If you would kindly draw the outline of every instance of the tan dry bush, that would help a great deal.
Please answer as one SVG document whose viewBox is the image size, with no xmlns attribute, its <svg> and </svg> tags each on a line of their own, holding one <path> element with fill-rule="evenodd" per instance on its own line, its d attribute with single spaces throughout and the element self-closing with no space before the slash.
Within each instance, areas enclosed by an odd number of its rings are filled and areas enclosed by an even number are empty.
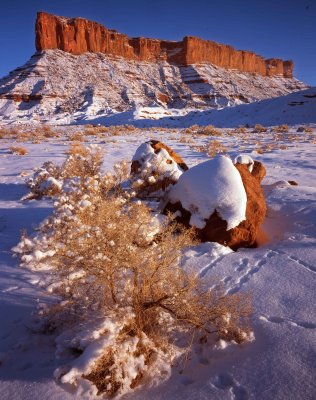
<svg viewBox="0 0 316 400">
<path fill-rule="evenodd" d="M 247 131 L 246 127 L 243 126 L 235 128 L 232 132 L 232 134 L 243 134 L 247 133 Z"/>
<path fill-rule="evenodd" d="M 30 140 L 31 140 L 32 136 L 29 132 L 24 131 L 20 131 L 17 137 L 16 136 L 16 141 L 18 142 L 22 142 L 24 143 Z"/>
<path fill-rule="evenodd" d="M 30 189 L 32 191 L 22 198 L 22 200 L 40 199 L 44 196 L 52 197 L 60 194 L 62 185 L 61 178 L 61 169 L 52 162 L 49 161 L 44 163 L 41 167 L 36 169 L 32 177 L 26 180 L 26 184 Z"/>
<path fill-rule="evenodd" d="M 41 133 L 44 137 L 45 138 L 51 138 L 58 137 L 60 136 L 58 132 L 54 130 L 51 126 L 44 124 L 39 128 L 38 127 L 37 132 Z"/>
<path fill-rule="evenodd" d="M 225 338 L 240 343 L 247 339 L 248 326 L 247 319 L 251 311 L 249 296 L 239 294 L 225 295 L 218 289 L 211 289 L 195 274 L 188 272 L 181 267 L 181 250 L 194 243 L 193 233 L 167 221 L 158 229 L 149 208 L 142 203 L 131 201 L 116 189 L 121 177 L 108 175 L 104 178 L 83 176 L 79 179 L 70 181 L 66 191 L 61 194 L 56 201 L 54 214 L 41 227 L 38 236 L 32 239 L 23 236 L 19 249 L 24 266 L 37 269 L 48 264 L 52 269 L 52 273 L 61 283 L 57 292 L 62 301 L 44 316 L 51 327 L 92 319 L 95 312 L 101 313 L 107 318 L 111 318 L 120 327 L 113 343 L 105 348 L 103 353 L 84 377 L 94 383 L 100 391 L 112 396 L 125 391 L 127 385 L 129 390 L 140 384 L 159 356 L 170 354 L 170 361 L 178 339 L 189 349 L 193 336 L 205 344 L 209 337 Z M 144 360 L 139 368 L 137 377 L 126 381 L 123 377 L 127 374 L 126 367 L 131 361 Z M 133 343 L 134 350 L 128 354 L 123 351 L 127 343 Z M 41 258 L 39 262 L 37 250 L 41 251 Z"/>
<path fill-rule="evenodd" d="M 10 127 L 11 128 L 6 127 L 2 127 L 1 126 L 0 131 L 2 138 L 17 138 L 17 137 L 19 133 L 18 129 Z"/>
<path fill-rule="evenodd" d="M 87 135 L 96 135 L 109 132 L 109 128 L 105 126 L 101 125 L 93 125 L 89 124 L 84 126 L 84 134 Z"/>
<path fill-rule="evenodd" d="M 194 142 L 193 138 L 186 136 L 182 134 L 179 140 L 179 143 L 194 143 Z"/>
<path fill-rule="evenodd" d="M 307 133 L 313 133 L 313 128 L 307 126 L 306 128 L 305 126 L 304 132 Z"/>
<path fill-rule="evenodd" d="M 186 134 L 190 134 L 195 133 L 199 130 L 200 126 L 198 125 L 193 125 L 189 127 L 184 129 L 182 132 L 182 133 Z"/>
<path fill-rule="evenodd" d="M 253 133 L 262 133 L 267 132 L 267 127 L 262 126 L 264 125 L 259 124 L 255 124 L 253 131 Z"/>
<path fill-rule="evenodd" d="M 79 131 L 79 132 L 72 133 L 69 137 L 70 142 L 71 141 L 78 142 L 83 142 L 85 141 L 85 137 L 83 133 Z"/>
<path fill-rule="evenodd" d="M 39 199 L 45 196 L 53 197 L 59 195 L 61 192 L 61 188 L 65 180 L 77 177 L 87 178 L 101 175 L 100 174 L 100 170 L 103 158 L 103 152 L 100 147 L 91 145 L 85 148 L 81 143 L 73 143 L 67 152 L 68 156 L 62 165 L 63 166 L 58 166 L 51 162 L 45 162 L 41 167 L 36 169 L 32 178 L 28 179 L 26 182 L 27 186 L 32 190 L 22 200 Z"/>
<path fill-rule="evenodd" d="M 88 148 L 81 144 L 81 142 L 74 142 L 72 143 L 71 143 L 67 151 L 66 152 L 67 155 L 79 155 L 85 157 L 87 157 L 89 153 L 89 152 Z"/>
<path fill-rule="evenodd" d="M 289 128 L 287 124 L 281 124 L 283 125 L 276 126 L 272 129 L 276 132 L 279 133 L 285 133 L 289 131 Z"/>
<path fill-rule="evenodd" d="M 207 152 L 208 156 L 212 158 L 216 156 L 215 155 L 228 152 L 227 151 L 227 147 L 226 147 L 220 142 L 216 140 L 213 140 L 208 146 Z"/>
<path fill-rule="evenodd" d="M 61 168 L 61 176 L 63 179 L 67 179 L 75 177 L 91 177 L 99 174 L 101 166 L 103 159 L 103 152 L 101 148 L 97 146 L 90 145 L 89 147 L 85 147 L 77 143 L 71 147 L 70 146 L 69 155 Z"/>
<path fill-rule="evenodd" d="M 8 148 L 10 149 L 9 150 L 12 154 L 17 155 L 26 155 L 28 152 L 26 148 L 18 146 L 12 146 Z"/>
<path fill-rule="evenodd" d="M 222 136 L 222 132 L 214 127 L 213 125 L 206 125 L 208 126 L 201 127 L 198 129 L 197 134 L 201 135 L 212 136 Z"/>
<path fill-rule="evenodd" d="M 85 125 L 84 129 L 83 134 L 87 136 L 93 136 L 98 134 L 98 130 L 97 127 L 95 127 L 91 125 Z"/>
</svg>

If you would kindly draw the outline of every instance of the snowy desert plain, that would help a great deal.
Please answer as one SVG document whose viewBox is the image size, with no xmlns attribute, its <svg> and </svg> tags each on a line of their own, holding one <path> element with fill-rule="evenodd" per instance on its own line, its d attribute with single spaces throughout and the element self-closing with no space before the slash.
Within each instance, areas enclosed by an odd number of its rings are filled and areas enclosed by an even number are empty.
<svg viewBox="0 0 316 400">
<path fill-rule="evenodd" d="M 0 152 L 0 298 L 1 315 L 0 336 L 0 393 L 3 400 L 34 399 L 91 399 L 97 396 L 95 389 L 88 380 L 80 378 L 111 330 L 109 326 L 96 320 L 85 326 L 77 324 L 68 331 L 58 329 L 44 332 L 34 328 L 34 319 L 38 318 L 37 311 L 57 300 L 54 291 L 47 283 L 47 275 L 52 273 L 43 269 L 31 270 L 20 266 L 19 258 L 13 256 L 12 248 L 17 249 L 22 230 L 27 230 L 31 237 L 39 224 L 53 212 L 54 199 L 47 197 L 22 201 L 29 191 L 25 183 L 44 162 L 51 161 L 59 165 L 65 160 L 70 144 L 79 140 L 85 146 L 93 144 L 101 147 L 104 153 L 102 167 L 103 172 L 112 171 L 115 164 L 123 160 L 130 163 L 137 148 L 144 142 L 151 139 L 159 140 L 177 152 L 190 167 L 213 158 L 219 151 L 233 159 L 239 154 L 245 154 L 265 165 L 267 173 L 262 183 L 267 209 L 263 227 L 267 239 L 256 248 L 241 248 L 236 251 L 212 242 L 203 243 L 184 249 L 182 268 L 191 270 L 210 286 L 221 284 L 225 294 L 251 293 L 253 309 L 250 319 L 251 333 L 248 340 L 241 344 L 223 340 L 200 343 L 192 338 L 191 351 L 183 362 L 174 361 L 170 370 L 160 378 L 159 369 L 152 371 L 150 379 L 122 396 L 127 399 L 201 399 L 236 400 L 259 399 L 310 400 L 316 397 L 315 379 L 316 363 L 315 347 L 316 199 L 315 174 L 316 114 L 315 89 L 308 89 L 310 103 L 307 107 L 280 98 L 227 109 L 221 121 L 204 111 L 200 115 L 172 117 L 166 120 L 146 120 L 138 119 L 135 127 L 121 126 L 98 129 L 92 135 L 87 126 L 63 125 L 49 128 L 56 134 L 39 134 L 49 130 L 42 125 L 22 125 L 16 128 L 1 127 Z M 195 124 L 204 125 L 212 123 L 213 118 L 219 127 L 211 133 L 197 127 L 185 128 Z M 252 123 L 262 122 L 267 129 L 254 129 Z M 13 147 L 24 148 L 27 154 L 17 154 Z M 250 126 L 242 129 L 237 128 L 251 118 Z M 59 371 L 63 371 L 67 379 L 59 380 Z M 282 113 L 280 104 L 287 104 L 287 109 Z M 62 352 L 67 346 L 75 351 Z M 288 96 L 302 97 L 300 92 Z M 277 127 L 287 121 L 289 126 Z M 287 181 L 295 181 L 296 185 L 292 185 Z"/>
</svg>

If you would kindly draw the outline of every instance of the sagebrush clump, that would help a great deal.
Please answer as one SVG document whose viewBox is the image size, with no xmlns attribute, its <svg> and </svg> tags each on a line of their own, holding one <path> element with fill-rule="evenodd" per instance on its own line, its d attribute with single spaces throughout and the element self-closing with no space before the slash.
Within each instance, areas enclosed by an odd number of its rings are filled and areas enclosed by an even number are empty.
<svg viewBox="0 0 316 400">
<path fill-rule="evenodd" d="M 47 330 L 77 326 L 100 318 L 105 321 L 103 330 L 98 333 L 98 352 L 84 368 L 62 369 L 55 374 L 62 382 L 76 385 L 78 379 L 85 379 L 93 384 L 99 393 L 104 392 L 111 396 L 124 394 L 148 379 L 162 380 L 170 375 L 172 361 L 189 349 L 193 337 L 204 343 L 214 337 L 230 340 L 240 343 L 247 339 L 249 331 L 247 320 L 251 311 L 250 298 L 243 294 L 224 295 L 219 288 L 211 290 L 198 275 L 188 272 L 182 268 L 182 250 L 194 243 L 194 232 L 182 229 L 169 219 L 159 220 L 148 207 L 122 188 L 122 182 L 126 177 L 126 167 L 125 163 L 116 165 L 114 173 L 102 175 L 100 171 L 101 160 L 97 157 L 92 166 L 87 166 L 85 157 L 72 159 L 72 153 L 59 170 L 60 176 L 68 176 L 55 200 L 53 215 L 42 223 L 36 235 L 32 238 L 24 234 L 15 252 L 20 254 L 22 265 L 35 270 L 45 269 L 50 277 L 50 287 L 58 296 L 58 301 L 52 306 L 41 311 L 41 317 Z M 92 152 L 88 151 L 86 155 L 89 159 Z"/>
<path fill-rule="evenodd" d="M 44 163 L 41 167 L 36 169 L 32 177 L 25 182 L 30 189 L 32 191 L 24 197 L 24 200 L 35 199 L 39 199 L 45 196 L 51 197 L 61 193 L 61 189 L 65 181 L 71 178 L 80 177 L 92 177 L 100 173 L 100 169 L 103 157 L 103 153 L 100 147 L 93 145 L 86 147 L 77 142 L 71 145 L 68 151 L 68 156 L 62 165 L 59 166 L 50 161 Z"/>
</svg>

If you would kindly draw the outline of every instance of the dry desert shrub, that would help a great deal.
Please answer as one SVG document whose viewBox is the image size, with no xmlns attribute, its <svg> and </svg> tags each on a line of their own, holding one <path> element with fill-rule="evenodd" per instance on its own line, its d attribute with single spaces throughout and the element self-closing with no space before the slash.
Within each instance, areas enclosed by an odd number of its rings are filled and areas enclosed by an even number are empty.
<svg viewBox="0 0 316 400">
<path fill-rule="evenodd" d="M 105 132 L 110 136 L 130 135 L 136 133 L 140 130 L 132 125 L 114 125 L 116 126 L 103 127 L 101 132 Z"/>
<path fill-rule="evenodd" d="M 51 162 L 45 162 L 41 167 L 36 169 L 32 177 L 26 181 L 27 186 L 31 189 L 31 192 L 24 197 L 22 200 L 39 199 L 45 196 L 53 197 L 61 193 L 61 189 L 64 183 L 67 179 L 84 176 L 88 178 L 96 176 L 100 174 L 100 170 L 103 158 L 103 153 L 100 147 L 92 145 L 85 147 L 79 143 L 73 143 L 70 147 L 67 153 L 68 155 L 62 166 L 58 166 Z"/>
<path fill-rule="evenodd" d="M 260 124 L 256 124 L 254 127 L 253 131 L 251 132 L 256 133 L 262 133 L 267 132 L 267 127 L 264 127 L 264 126 Z"/>
<path fill-rule="evenodd" d="M 242 126 L 235 128 L 232 132 L 232 134 L 243 134 L 247 133 L 247 128 L 243 126 Z"/>
<path fill-rule="evenodd" d="M 179 143 L 194 143 L 194 141 L 192 137 L 189 137 L 183 134 L 182 134 L 179 140 Z"/>
<path fill-rule="evenodd" d="M 107 126 L 98 125 L 94 125 L 88 124 L 84 126 L 84 131 L 82 132 L 86 135 L 92 135 L 90 136 L 101 134 L 99 133 L 104 133 L 109 132 L 109 128 L 105 127 Z"/>
<path fill-rule="evenodd" d="M 61 168 L 61 178 L 66 179 L 76 177 L 92 177 L 100 173 L 100 170 L 103 159 L 103 153 L 101 148 L 97 146 L 93 145 L 86 147 L 76 143 L 70 147 L 69 154 L 62 167 Z"/>
<path fill-rule="evenodd" d="M 10 149 L 9 150 L 12 154 L 17 155 L 26 155 L 28 152 L 26 148 L 18 146 L 12 146 L 8 148 Z"/>
<path fill-rule="evenodd" d="M 42 126 L 35 131 L 35 135 L 37 133 L 45 138 L 53 138 L 58 137 L 61 135 L 49 125 L 45 124 L 42 125 Z"/>
<path fill-rule="evenodd" d="M 288 125 L 284 124 L 278 126 L 276 126 L 272 129 L 276 132 L 279 133 L 285 133 L 289 131 L 289 129 Z"/>
<path fill-rule="evenodd" d="M 313 128 L 307 126 L 306 128 L 305 126 L 304 132 L 307 133 L 313 133 Z"/>
<path fill-rule="evenodd" d="M 36 236 L 32 238 L 23 235 L 21 242 L 14 250 L 20 254 L 23 266 L 36 270 L 49 267 L 53 287 L 59 298 L 58 302 L 41 315 L 47 329 L 75 326 L 80 322 L 94 320 L 101 315 L 107 322 L 107 327 L 103 334 L 108 336 L 104 346 L 87 369 L 77 372 L 79 376 L 91 381 L 99 391 L 111 396 L 123 394 L 163 371 L 168 374 L 173 359 L 189 349 L 193 338 L 199 339 L 201 343 L 206 343 L 208 339 L 216 337 L 241 343 L 247 339 L 249 331 L 247 319 L 251 311 L 250 298 L 243 294 L 224 295 L 220 289 L 210 289 L 200 277 L 181 268 L 182 250 L 194 242 L 193 231 L 185 230 L 168 220 L 159 224 L 147 206 L 130 198 L 117 188 L 121 186 L 122 176 L 121 169 L 117 167 L 118 173 L 92 176 L 86 175 L 83 167 L 83 175 L 68 181 L 55 201 L 53 215 L 41 224 Z M 68 374 L 64 372 L 60 374 L 63 382 L 73 382 L 74 371 Z"/>
<path fill-rule="evenodd" d="M 225 153 L 228 151 L 228 148 L 222 144 L 222 143 L 216 140 L 213 140 L 203 145 L 195 145 L 189 146 L 196 151 L 201 152 L 206 152 L 209 157 L 213 158 L 216 154 Z"/>
<path fill-rule="evenodd" d="M 6 127 L 4 126 L 0 128 L 0 133 L 2 138 L 16 138 L 18 135 L 19 131 L 15 128 L 11 127 Z"/>
<path fill-rule="evenodd" d="M 193 125 L 189 127 L 184 129 L 182 132 L 182 133 L 187 134 L 191 134 L 196 133 L 199 129 L 200 128 L 199 125 Z"/>
<path fill-rule="evenodd" d="M 83 133 L 79 131 L 77 132 L 73 132 L 75 133 L 70 134 L 69 139 L 70 141 L 77 142 L 83 142 L 85 141 L 85 137 Z"/>
<path fill-rule="evenodd" d="M 89 151 L 87 147 L 83 146 L 81 142 L 72 142 L 66 152 L 66 153 L 69 157 L 70 155 L 74 156 L 78 155 L 86 157 L 89 153 Z"/>
<path fill-rule="evenodd" d="M 209 157 L 213 158 L 215 155 L 228 152 L 227 151 L 227 147 L 226 147 L 220 142 L 216 140 L 213 140 L 209 145 L 207 153 Z"/>
<path fill-rule="evenodd" d="M 197 134 L 201 135 L 212 136 L 222 136 L 222 132 L 214 127 L 213 125 L 206 125 L 208 126 L 201 127 L 198 129 Z"/>
<path fill-rule="evenodd" d="M 31 191 L 25 196 L 21 199 L 24 200 L 39 199 L 45 196 L 52 197 L 58 195 L 61 191 L 62 184 L 61 177 L 61 169 L 52 162 L 49 161 L 44 163 L 41 167 L 36 169 L 32 177 L 27 179 L 26 183 Z"/>
</svg>

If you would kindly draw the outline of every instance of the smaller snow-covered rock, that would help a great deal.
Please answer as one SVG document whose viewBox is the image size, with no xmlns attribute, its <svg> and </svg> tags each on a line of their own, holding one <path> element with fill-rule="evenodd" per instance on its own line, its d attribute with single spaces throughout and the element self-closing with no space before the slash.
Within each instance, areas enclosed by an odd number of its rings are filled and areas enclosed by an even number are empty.
<svg viewBox="0 0 316 400">
<path fill-rule="evenodd" d="M 259 182 L 260 184 L 266 174 L 266 170 L 263 164 L 260 162 L 253 160 L 249 155 L 245 154 L 240 154 L 235 158 L 234 162 L 235 166 L 237 164 L 243 164 L 247 165 L 249 172 L 260 181 Z"/>
<path fill-rule="evenodd" d="M 139 146 L 132 160 L 131 169 L 131 173 L 134 186 L 138 191 L 138 194 L 145 197 L 156 196 L 163 193 L 169 186 L 174 184 L 179 178 L 188 168 L 180 156 L 165 144 L 155 140 L 151 140 L 144 143 Z"/>
<path fill-rule="evenodd" d="M 248 155 L 244 154 L 241 154 L 237 156 L 234 161 L 234 164 L 238 163 L 241 164 L 246 164 L 248 167 L 249 172 L 252 173 L 253 168 L 254 164 L 254 160 Z"/>
<path fill-rule="evenodd" d="M 251 172 L 252 176 L 256 178 L 259 182 L 260 183 L 261 183 L 266 174 L 266 169 L 262 163 L 257 161 L 254 161 L 253 167 Z"/>
</svg>

